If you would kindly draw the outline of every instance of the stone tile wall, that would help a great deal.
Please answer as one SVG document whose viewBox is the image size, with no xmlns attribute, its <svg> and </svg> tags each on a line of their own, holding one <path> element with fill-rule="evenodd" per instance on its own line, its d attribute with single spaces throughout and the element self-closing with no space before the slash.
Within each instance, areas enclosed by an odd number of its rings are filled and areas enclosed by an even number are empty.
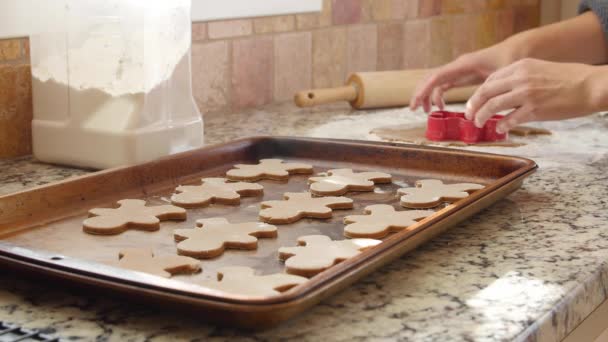
<svg viewBox="0 0 608 342">
<path fill-rule="evenodd" d="M 324 0 L 322 12 L 316 13 L 198 23 L 193 24 L 192 64 L 194 96 L 202 112 L 223 112 L 264 105 L 273 102 L 290 100 L 296 91 L 313 87 L 328 87 L 341 85 L 350 72 L 359 71 L 433 67 L 444 63 L 461 54 L 491 45 L 517 32 L 538 26 L 540 17 L 539 0 Z M 24 39 L 0 40 L 0 158 L 31 154 L 31 134 L 30 125 L 32 114 L 28 40 Z"/>
</svg>

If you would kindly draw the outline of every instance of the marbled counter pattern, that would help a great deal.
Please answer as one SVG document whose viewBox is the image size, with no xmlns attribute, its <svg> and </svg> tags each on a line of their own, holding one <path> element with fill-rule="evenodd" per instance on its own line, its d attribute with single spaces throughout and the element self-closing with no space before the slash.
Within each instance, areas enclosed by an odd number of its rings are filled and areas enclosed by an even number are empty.
<svg viewBox="0 0 608 342">
<path fill-rule="evenodd" d="M 55 333 L 67 339 L 81 340 L 148 341 L 282 340 L 341 341 L 365 340 L 467 341 L 523 340 L 534 341 L 556 341 L 562 338 L 608 296 L 608 139 L 605 135 L 608 120 L 597 116 L 565 122 L 543 124 L 555 132 L 554 136 L 533 138 L 527 146 L 507 149 L 487 148 L 483 150 L 531 157 L 540 164 L 540 171 L 528 179 L 521 190 L 406 256 L 378 271 L 298 318 L 269 331 L 251 334 L 209 325 L 201 318 L 122 302 L 116 299 L 84 294 L 0 272 L 0 319 Z M 323 110 L 298 110 L 286 104 L 243 113 L 206 117 L 206 141 L 212 143 L 259 134 L 322 136 L 342 138 L 375 139 L 367 134 L 370 128 L 391 123 L 422 121 L 424 116 L 404 110 L 391 110 L 350 113 L 346 107 L 338 106 Z M 0 163 L 0 193 L 8 193 L 87 172 L 35 163 L 29 157 Z"/>
</svg>

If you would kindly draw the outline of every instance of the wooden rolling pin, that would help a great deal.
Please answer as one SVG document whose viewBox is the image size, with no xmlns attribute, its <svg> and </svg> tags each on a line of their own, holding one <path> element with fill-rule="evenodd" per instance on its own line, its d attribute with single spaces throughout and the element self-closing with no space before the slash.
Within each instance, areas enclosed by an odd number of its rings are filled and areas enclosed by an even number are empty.
<svg viewBox="0 0 608 342">
<path fill-rule="evenodd" d="M 360 72 L 352 74 L 347 81 L 345 86 L 335 88 L 317 89 L 302 91 L 297 93 L 294 99 L 297 106 L 302 107 L 311 107 L 317 105 L 343 101 L 348 101 L 353 108 L 360 109 L 394 107 L 408 106 L 410 98 L 415 90 L 420 80 L 424 78 L 430 70 L 426 69 L 416 70 L 386 71 L 378 72 Z M 477 87 L 453 88 L 444 94 L 444 99 L 446 103 L 467 101 Z"/>
</svg>

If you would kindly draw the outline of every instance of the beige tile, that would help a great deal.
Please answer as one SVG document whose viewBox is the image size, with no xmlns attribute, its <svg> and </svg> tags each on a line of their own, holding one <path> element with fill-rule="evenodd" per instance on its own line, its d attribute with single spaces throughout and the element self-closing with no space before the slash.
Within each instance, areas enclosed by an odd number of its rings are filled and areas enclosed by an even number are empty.
<svg viewBox="0 0 608 342">
<path fill-rule="evenodd" d="M 453 57 L 455 58 L 461 55 L 475 50 L 477 46 L 476 39 L 476 17 L 472 14 L 464 14 L 460 15 L 455 15 L 451 17 L 452 23 L 451 37 L 452 53 Z"/>
<path fill-rule="evenodd" d="M 389 20 L 393 18 L 392 7 L 394 1 L 396 4 L 400 4 L 400 1 L 390 0 L 371 0 L 372 7 L 371 8 L 371 14 L 373 21 L 378 22 L 385 21 Z"/>
<path fill-rule="evenodd" d="M 7 40 L 0 40 L 0 61 L 7 61 L 16 60 L 22 57 L 22 52 L 21 43 L 20 39 L 9 39 Z"/>
<path fill-rule="evenodd" d="M 429 19 L 420 19 L 418 20 L 407 21 L 404 25 L 404 35 L 403 58 L 403 67 L 407 69 L 429 67 L 430 39 L 430 23 Z"/>
<path fill-rule="evenodd" d="M 230 99 L 229 88 L 230 90 L 229 69 L 229 57 L 228 42 L 224 41 L 216 41 L 218 42 L 200 43 L 194 43 L 192 46 L 192 67 L 193 89 L 194 96 L 201 112 L 214 112 L 228 107 Z"/>
<path fill-rule="evenodd" d="M 282 32 L 293 31 L 295 30 L 295 16 L 291 15 L 285 16 L 279 16 L 259 18 L 254 19 L 254 32 L 259 34 L 270 33 Z"/>
<path fill-rule="evenodd" d="M 31 154 L 31 122 L 33 117 L 31 87 L 31 73 L 30 66 L 26 64 L 19 64 L 17 65 L 0 65 L 0 158 L 7 158 Z"/>
<path fill-rule="evenodd" d="M 452 14 L 475 13 L 482 12 L 487 8 L 489 4 L 488 0 L 468 0 L 464 1 L 460 0 L 441 0 L 441 14 Z"/>
<path fill-rule="evenodd" d="M 321 13 L 309 13 L 296 15 L 296 26 L 298 30 L 308 30 L 317 28 L 330 26 L 332 23 L 332 0 L 323 0 L 323 7 Z"/>
<path fill-rule="evenodd" d="M 275 52 L 274 69 L 274 97 L 275 101 L 283 101 L 292 99 L 294 94 L 298 91 L 311 88 L 312 84 L 312 33 L 308 32 L 301 32 L 299 33 L 292 33 L 282 34 L 275 37 L 274 48 Z"/>
<path fill-rule="evenodd" d="M 447 16 L 431 17 L 430 30 L 430 66 L 433 67 L 439 66 L 452 60 L 452 48 L 448 38 L 451 36 L 452 29 L 451 22 L 451 17 Z"/>
<path fill-rule="evenodd" d="M 193 42 L 206 40 L 207 36 L 207 23 L 199 22 L 192 24 L 192 40 Z"/>
<path fill-rule="evenodd" d="M 254 107 L 272 102 L 273 57 L 274 53 L 273 44 L 273 39 L 270 37 L 257 37 L 233 41 L 232 54 L 232 91 L 233 105 L 236 109 Z"/>
<path fill-rule="evenodd" d="M 208 23 L 207 32 L 208 30 L 208 37 L 211 39 L 217 39 L 250 35 L 253 31 L 253 27 L 251 19 L 238 19 L 240 20 L 217 21 Z"/>
<path fill-rule="evenodd" d="M 403 45 L 404 41 L 403 34 L 403 24 L 399 23 L 387 23 L 378 25 L 378 70 L 392 70 L 401 69 L 403 61 Z"/>
<path fill-rule="evenodd" d="M 313 87 L 320 88 L 338 86 L 344 83 L 346 75 L 346 28 L 340 27 L 318 30 L 313 32 Z"/>
<path fill-rule="evenodd" d="M 353 26 L 349 27 L 347 31 L 347 74 L 362 71 L 375 71 L 377 67 L 378 53 L 377 49 L 378 45 L 377 41 L 378 33 L 376 24 L 365 24 L 367 25 Z"/>
<path fill-rule="evenodd" d="M 419 1 L 417 0 L 399 0 L 405 3 L 405 18 L 409 19 L 413 18 L 417 18 L 418 16 L 419 8 L 418 10 L 419 3 L 418 5 Z"/>
<path fill-rule="evenodd" d="M 477 40 L 477 48 L 483 48 L 488 47 L 492 45 L 497 41 L 496 34 L 496 25 L 497 17 L 496 12 L 485 12 L 478 15 L 476 20 L 477 24 L 476 34 Z"/>
</svg>

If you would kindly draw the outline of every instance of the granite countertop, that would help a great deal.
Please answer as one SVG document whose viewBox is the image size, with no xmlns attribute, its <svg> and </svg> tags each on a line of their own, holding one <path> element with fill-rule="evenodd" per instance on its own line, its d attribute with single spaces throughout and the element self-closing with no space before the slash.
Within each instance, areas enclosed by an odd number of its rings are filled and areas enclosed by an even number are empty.
<svg viewBox="0 0 608 342">
<path fill-rule="evenodd" d="M 605 299 L 608 293 L 608 155 L 607 120 L 599 115 L 585 118 L 541 125 L 554 131 L 555 135 L 530 138 L 528 145 L 515 148 L 474 148 L 478 150 L 517 155 L 532 158 L 540 165 L 540 170 L 526 181 L 522 189 L 418 249 L 374 273 L 299 317 L 271 330 L 252 334 L 206 324 L 201 318 L 123 302 L 117 299 L 67 291 L 53 283 L 45 284 L 0 271 L 0 319 L 53 333 L 68 339 L 134 341 L 243 339 L 248 340 L 324 340 L 349 341 L 363 338 L 442 341 L 453 340 L 476 341 L 503 340 L 554 341 L 561 339 Z M 365 139 L 378 139 L 368 133 L 370 129 L 382 125 L 424 121 L 424 115 L 403 109 L 351 112 L 345 105 L 305 111 L 285 104 L 234 114 L 205 116 L 206 142 L 216 143 L 246 136 L 265 134 Z M 0 193 L 4 194 L 81 174 L 88 171 L 45 165 L 26 157 L 0 162 Z"/>
</svg>

